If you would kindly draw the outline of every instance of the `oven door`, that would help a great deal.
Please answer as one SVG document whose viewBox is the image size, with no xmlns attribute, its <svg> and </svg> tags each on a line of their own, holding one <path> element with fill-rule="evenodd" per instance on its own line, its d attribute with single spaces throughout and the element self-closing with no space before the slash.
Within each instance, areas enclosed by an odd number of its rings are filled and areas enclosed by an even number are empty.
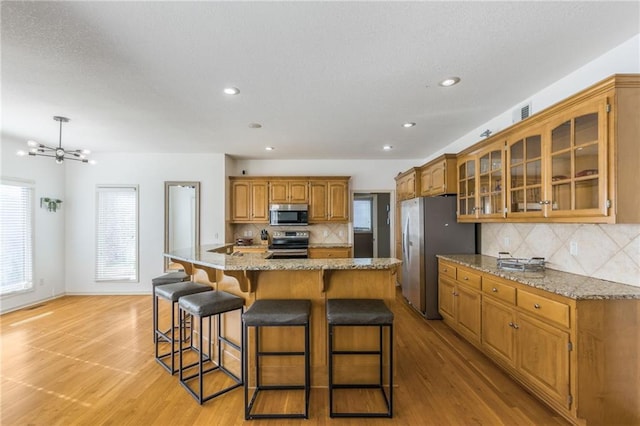
<svg viewBox="0 0 640 426">
<path fill-rule="evenodd" d="M 308 258 L 308 249 L 273 249 L 271 259 L 304 259 Z"/>
</svg>

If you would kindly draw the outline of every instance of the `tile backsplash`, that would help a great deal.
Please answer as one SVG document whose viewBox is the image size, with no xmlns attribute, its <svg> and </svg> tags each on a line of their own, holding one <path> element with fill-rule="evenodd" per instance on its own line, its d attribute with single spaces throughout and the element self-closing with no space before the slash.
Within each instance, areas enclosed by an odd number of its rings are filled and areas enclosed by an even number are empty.
<svg viewBox="0 0 640 426">
<path fill-rule="evenodd" d="M 250 237 L 254 239 L 254 243 L 259 243 L 260 239 L 260 231 L 266 228 L 270 235 L 276 230 L 307 230 L 311 233 L 309 239 L 311 244 L 331 243 L 329 244 L 349 243 L 350 237 L 349 225 L 342 223 L 327 223 L 325 224 L 315 224 L 306 226 L 284 227 L 273 227 L 262 224 L 244 224 L 234 225 L 233 230 L 234 239 L 241 237 Z"/>
<path fill-rule="evenodd" d="M 640 225 L 556 224 L 519 224 L 515 223 L 497 224 L 481 224 L 482 254 L 498 257 L 499 251 L 506 251 L 517 257 L 527 257 L 538 256 L 546 258 L 548 268 L 586 276 L 590 276 L 640 287 Z"/>
</svg>

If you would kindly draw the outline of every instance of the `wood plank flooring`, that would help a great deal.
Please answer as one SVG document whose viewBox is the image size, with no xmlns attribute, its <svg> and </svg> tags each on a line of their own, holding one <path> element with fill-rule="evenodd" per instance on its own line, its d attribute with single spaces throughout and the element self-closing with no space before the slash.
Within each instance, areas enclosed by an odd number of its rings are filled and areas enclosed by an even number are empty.
<svg viewBox="0 0 640 426">
<path fill-rule="evenodd" d="M 567 423 L 520 387 L 477 350 L 465 342 L 440 321 L 427 321 L 415 313 L 398 294 L 394 308 L 397 369 L 393 419 L 329 419 L 327 389 L 316 388 L 311 391 L 310 420 L 257 420 L 245 422 L 243 418 L 243 394 L 240 388 L 200 406 L 179 384 L 176 376 L 171 376 L 154 361 L 152 336 L 150 296 L 69 296 L 0 316 L 1 379 L 0 384 L 0 425 L 212 425 L 372 425 L 563 425 Z"/>
</svg>

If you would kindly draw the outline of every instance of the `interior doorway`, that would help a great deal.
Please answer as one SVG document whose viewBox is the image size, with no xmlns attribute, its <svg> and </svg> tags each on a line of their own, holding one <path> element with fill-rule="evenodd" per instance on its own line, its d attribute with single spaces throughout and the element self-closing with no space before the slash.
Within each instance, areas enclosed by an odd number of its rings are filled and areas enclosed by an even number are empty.
<svg viewBox="0 0 640 426">
<path fill-rule="evenodd" d="M 387 258 L 391 256 L 391 215 L 390 202 L 391 196 L 389 192 L 355 192 L 353 198 L 353 236 L 354 258 L 374 258 L 376 257 Z"/>
</svg>

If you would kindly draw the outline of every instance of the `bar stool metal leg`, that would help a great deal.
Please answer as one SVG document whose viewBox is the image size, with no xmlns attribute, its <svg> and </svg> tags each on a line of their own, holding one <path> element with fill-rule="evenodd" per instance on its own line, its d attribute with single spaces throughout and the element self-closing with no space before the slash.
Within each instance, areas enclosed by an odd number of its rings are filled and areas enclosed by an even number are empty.
<svg viewBox="0 0 640 426">
<path fill-rule="evenodd" d="M 244 330 L 240 322 L 240 339 L 241 345 L 236 344 L 222 334 L 222 323 L 224 314 L 239 310 L 241 317 L 244 310 L 244 299 L 226 292 L 218 291 L 214 291 L 206 293 L 196 294 L 180 298 L 179 305 L 180 315 L 190 315 L 198 320 L 198 347 L 190 346 L 179 352 L 179 382 L 200 404 L 217 397 L 243 385 L 244 381 L 244 373 L 241 365 L 239 377 L 224 366 L 224 356 L 222 350 L 222 345 L 228 345 L 240 353 L 239 359 L 243 359 L 244 352 Z M 231 378 L 233 383 L 205 396 L 204 390 L 205 386 L 204 381 L 207 374 L 218 370 Z M 213 356 L 211 349 L 212 339 L 212 317 L 216 323 L 216 336 L 217 348 L 215 353 L 217 358 Z M 197 361 L 185 366 L 184 354 L 188 349 L 197 354 Z M 208 320 L 207 348 L 205 351 L 203 333 L 204 319 Z M 181 321 L 180 326 L 180 345 L 182 348 L 186 329 L 185 323 Z M 189 382 L 197 378 L 198 382 L 197 390 L 190 388 Z M 197 372 L 187 375 L 185 371 L 197 366 Z M 212 366 L 205 368 L 205 362 L 211 362 Z"/>
<path fill-rule="evenodd" d="M 309 414 L 310 380 L 310 351 L 309 318 L 311 304 L 309 300 L 258 300 L 243 314 L 244 332 L 245 339 L 244 344 L 243 369 L 245 380 L 244 392 L 245 408 L 245 419 L 276 418 L 308 418 Z M 266 385 L 262 383 L 262 376 L 260 358 L 270 356 L 304 356 L 304 384 L 297 385 L 286 384 Z M 280 391 L 283 390 L 304 390 L 304 408 L 302 413 L 257 413 L 253 408 L 259 394 L 266 391 Z M 304 327 L 304 351 L 262 351 L 260 340 L 260 330 L 264 327 Z M 249 350 L 247 342 L 250 327 L 254 327 L 255 377 L 255 389 L 250 397 L 249 393 L 249 374 L 248 370 Z"/>
<path fill-rule="evenodd" d="M 327 316 L 329 332 L 328 342 L 329 362 L 329 409 L 330 417 L 393 417 L 393 314 L 386 306 L 382 300 L 374 299 L 332 299 L 327 302 Z M 378 359 L 377 373 L 378 379 L 376 384 L 366 383 L 335 383 L 334 374 L 334 356 L 375 355 Z M 339 412 L 334 409 L 334 389 L 380 389 L 386 408 L 386 412 Z M 334 341 L 336 327 L 376 327 L 378 332 L 378 348 L 374 350 L 336 350 Z M 388 358 L 389 362 L 388 375 L 388 395 L 385 391 L 384 380 L 384 332 L 386 328 L 388 333 Z"/>
</svg>

